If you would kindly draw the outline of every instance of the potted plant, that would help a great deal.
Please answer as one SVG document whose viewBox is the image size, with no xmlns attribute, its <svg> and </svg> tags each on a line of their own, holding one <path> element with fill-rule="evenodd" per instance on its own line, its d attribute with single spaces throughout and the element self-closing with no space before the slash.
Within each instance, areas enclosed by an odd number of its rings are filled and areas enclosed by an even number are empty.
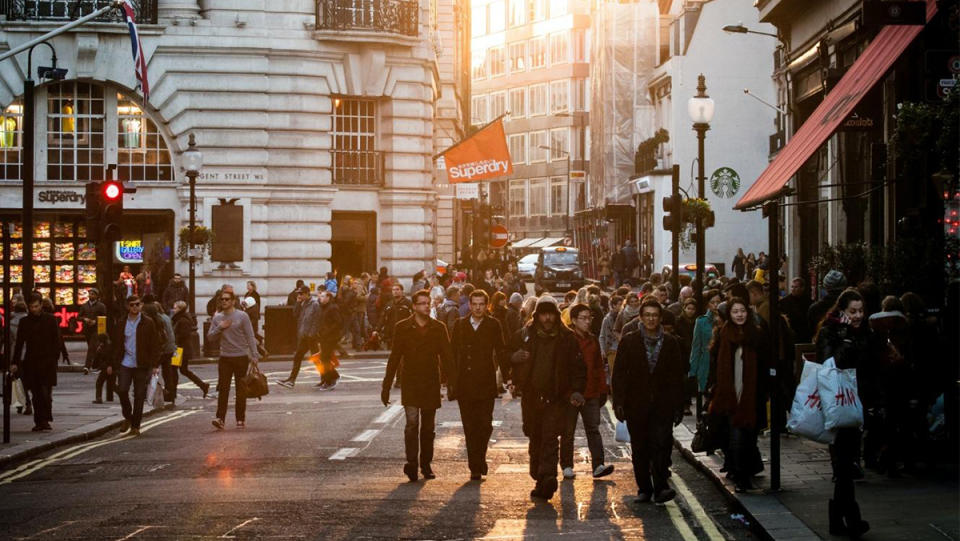
<svg viewBox="0 0 960 541">
<path fill-rule="evenodd" d="M 177 255 L 180 260 L 184 261 L 189 260 L 189 249 L 191 246 L 199 248 L 200 252 L 197 259 L 202 261 L 205 256 L 211 252 L 214 235 L 213 231 L 205 226 L 198 225 L 194 227 L 193 234 L 191 235 L 189 226 L 184 226 L 179 230 L 178 237 Z"/>
<path fill-rule="evenodd" d="M 696 223 L 698 218 L 702 218 L 705 229 L 714 226 L 715 216 L 707 199 L 695 198 L 685 198 L 682 202 L 683 207 L 682 214 L 684 222 L 691 223 Z"/>
</svg>

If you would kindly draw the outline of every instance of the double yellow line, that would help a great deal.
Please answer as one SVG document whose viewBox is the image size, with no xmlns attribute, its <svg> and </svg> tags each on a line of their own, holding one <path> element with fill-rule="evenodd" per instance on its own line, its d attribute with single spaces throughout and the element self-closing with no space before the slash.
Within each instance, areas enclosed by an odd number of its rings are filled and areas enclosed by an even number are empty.
<svg viewBox="0 0 960 541">
<path fill-rule="evenodd" d="M 119 442 L 133 438 L 134 436 L 119 434 L 103 440 L 99 440 L 78 444 L 41 459 L 37 459 L 27 462 L 12 470 L 0 473 L 0 485 L 4 485 L 25 477 L 56 462 L 69 459 L 102 446 Z M 198 412 L 198 410 L 180 410 L 144 423 L 141 427 L 141 433 L 171 421 L 191 415 Z"/>
</svg>

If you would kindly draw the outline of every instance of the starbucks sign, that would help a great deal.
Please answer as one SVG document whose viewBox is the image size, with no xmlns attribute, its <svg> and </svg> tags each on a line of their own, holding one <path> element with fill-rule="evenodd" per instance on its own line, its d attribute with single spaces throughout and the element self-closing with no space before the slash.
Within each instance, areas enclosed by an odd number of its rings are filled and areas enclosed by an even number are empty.
<svg viewBox="0 0 960 541">
<path fill-rule="evenodd" d="M 716 196 L 723 198 L 731 198 L 739 191 L 741 184 L 741 180 L 736 171 L 728 167 L 720 167 L 713 172 L 710 177 L 710 188 Z"/>
</svg>

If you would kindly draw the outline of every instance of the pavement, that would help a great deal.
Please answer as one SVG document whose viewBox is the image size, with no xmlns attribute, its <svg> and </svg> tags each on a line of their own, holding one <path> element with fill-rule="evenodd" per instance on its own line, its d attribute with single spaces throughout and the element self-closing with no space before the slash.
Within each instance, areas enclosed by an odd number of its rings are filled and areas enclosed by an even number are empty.
<svg viewBox="0 0 960 541">
<path fill-rule="evenodd" d="M 753 480 L 760 491 L 736 494 L 733 483 L 720 470 L 723 460 L 720 454 L 693 453 L 690 448 L 696 425 L 695 416 L 686 416 L 682 424 L 674 429 L 675 445 L 684 457 L 712 479 L 731 501 L 737 502 L 744 510 L 744 519 L 759 527 L 772 540 L 805 540 L 832 539 L 828 526 L 827 503 L 833 494 L 832 473 L 828 446 L 791 435 L 781 436 L 781 491 L 770 491 L 770 439 L 767 433 L 757 440 L 766 469 Z M 956 464 L 915 475 L 903 474 L 896 479 L 867 470 L 864 479 L 856 483 L 856 495 L 864 518 L 872 528 L 864 538 L 871 540 L 952 541 L 960 540 L 960 492 Z"/>
</svg>

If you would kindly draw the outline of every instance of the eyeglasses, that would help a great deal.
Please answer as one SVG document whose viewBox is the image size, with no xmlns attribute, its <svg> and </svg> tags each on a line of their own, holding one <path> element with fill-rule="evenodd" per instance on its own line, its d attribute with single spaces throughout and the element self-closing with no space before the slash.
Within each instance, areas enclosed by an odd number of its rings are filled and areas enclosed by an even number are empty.
<svg viewBox="0 0 960 541">
<path fill-rule="evenodd" d="M 135 306 L 141 306 L 142 304 L 142 302 L 131 302 L 127 305 L 132 307 Z"/>
</svg>

